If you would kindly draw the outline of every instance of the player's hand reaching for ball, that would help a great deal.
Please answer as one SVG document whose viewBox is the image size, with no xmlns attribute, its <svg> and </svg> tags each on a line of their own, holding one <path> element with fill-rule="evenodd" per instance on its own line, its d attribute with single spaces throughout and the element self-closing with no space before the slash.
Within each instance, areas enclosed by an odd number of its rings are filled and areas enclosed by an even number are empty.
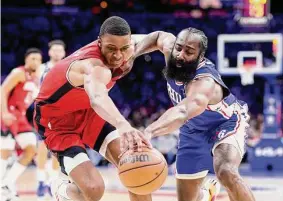
<svg viewBox="0 0 283 201">
<path fill-rule="evenodd" d="M 141 152 L 143 146 L 147 146 L 147 147 L 151 148 L 152 146 L 150 142 L 144 135 L 142 132 L 134 128 L 127 122 L 128 123 L 122 123 L 117 129 L 121 137 L 120 144 L 120 148 L 122 152 L 123 153 L 128 150 L 130 150 L 130 152 L 132 152 L 136 151 Z"/>
<path fill-rule="evenodd" d="M 3 112 L 2 115 L 3 122 L 6 126 L 10 126 L 12 125 L 15 120 L 16 122 L 16 118 L 12 113 L 8 112 Z"/>
</svg>

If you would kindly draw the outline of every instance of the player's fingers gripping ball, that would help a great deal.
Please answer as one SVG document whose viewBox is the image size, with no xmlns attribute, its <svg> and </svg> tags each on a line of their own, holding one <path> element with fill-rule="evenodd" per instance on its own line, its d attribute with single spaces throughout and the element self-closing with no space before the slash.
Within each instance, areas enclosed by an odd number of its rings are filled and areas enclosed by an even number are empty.
<svg viewBox="0 0 283 201">
<path fill-rule="evenodd" d="M 140 195 L 144 195 L 149 194 L 157 190 L 161 187 L 165 180 L 168 174 L 168 169 L 167 164 L 165 159 L 161 153 L 155 149 L 151 149 L 143 147 L 141 152 L 133 152 L 132 154 L 128 151 L 123 154 L 120 159 L 118 170 L 119 170 L 119 175 L 120 179 L 123 184 L 127 189 L 133 193 Z"/>
</svg>

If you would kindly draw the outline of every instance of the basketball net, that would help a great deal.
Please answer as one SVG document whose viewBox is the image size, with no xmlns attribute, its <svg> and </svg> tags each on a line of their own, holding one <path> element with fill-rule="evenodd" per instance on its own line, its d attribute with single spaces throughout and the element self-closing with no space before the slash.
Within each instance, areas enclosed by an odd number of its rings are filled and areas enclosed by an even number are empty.
<svg viewBox="0 0 283 201">
<path fill-rule="evenodd" d="M 239 67 L 239 73 L 241 77 L 241 84 L 244 86 L 254 84 L 254 74 L 256 69 L 256 65 L 244 65 Z"/>
</svg>

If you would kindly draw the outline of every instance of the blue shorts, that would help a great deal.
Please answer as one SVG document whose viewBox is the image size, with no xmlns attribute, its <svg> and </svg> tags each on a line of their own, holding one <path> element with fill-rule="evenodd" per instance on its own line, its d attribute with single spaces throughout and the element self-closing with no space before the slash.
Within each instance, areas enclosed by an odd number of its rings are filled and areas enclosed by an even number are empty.
<svg viewBox="0 0 283 201">
<path fill-rule="evenodd" d="M 202 178 L 206 176 L 208 172 L 214 173 L 213 166 L 213 154 L 214 148 L 218 145 L 222 143 L 226 143 L 231 144 L 235 146 L 239 152 L 242 157 L 245 152 L 245 144 L 246 130 L 248 126 L 246 114 L 242 114 L 238 113 L 233 115 L 230 119 L 213 129 L 204 131 L 198 130 L 184 126 L 180 130 L 178 148 L 176 160 L 176 178 L 181 179 L 193 179 Z"/>
</svg>

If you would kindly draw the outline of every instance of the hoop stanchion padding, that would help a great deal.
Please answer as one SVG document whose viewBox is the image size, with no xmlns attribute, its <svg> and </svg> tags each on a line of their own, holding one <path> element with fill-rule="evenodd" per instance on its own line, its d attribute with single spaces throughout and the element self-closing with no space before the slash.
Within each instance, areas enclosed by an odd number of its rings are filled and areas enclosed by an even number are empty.
<svg viewBox="0 0 283 201">
<path fill-rule="evenodd" d="M 249 159 L 251 166 L 252 170 L 273 171 L 279 171 L 283 172 L 283 139 L 280 132 L 282 123 L 281 120 L 281 104 L 280 87 L 276 83 L 274 79 L 269 81 L 265 84 L 264 107 L 264 126 L 263 130 L 262 139 L 255 147 L 253 153 L 249 157 L 251 158 Z"/>
<path fill-rule="evenodd" d="M 249 154 L 249 159 L 252 171 L 266 171 L 279 172 L 283 172 L 283 144 L 281 139 L 277 138 L 278 139 L 262 139 L 256 146 L 254 150 L 250 156 Z"/>
</svg>

